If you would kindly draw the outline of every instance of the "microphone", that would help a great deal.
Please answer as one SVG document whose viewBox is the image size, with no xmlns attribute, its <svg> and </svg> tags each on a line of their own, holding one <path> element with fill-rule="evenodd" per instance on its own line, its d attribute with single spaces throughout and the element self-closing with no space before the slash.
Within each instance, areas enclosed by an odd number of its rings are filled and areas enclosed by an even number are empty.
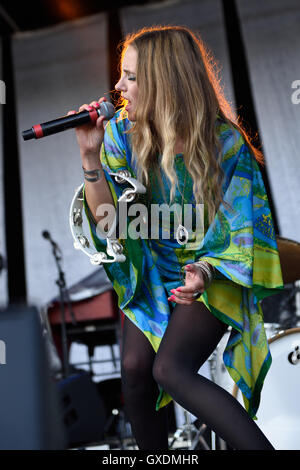
<svg viewBox="0 0 300 470">
<path fill-rule="evenodd" d="M 46 239 L 49 240 L 53 248 L 59 251 L 61 255 L 61 251 L 57 244 L 53 241 L 49 232 L 49 231 L 46 230 L 42 232 L 42 236 Z"/>
<path fill-rule="evenodd" d="M 49 232 L 49 231 L 46 230 L 42 232 L 42 236 L 46 239 L 48 239 L 52 241 L 51 236 Z"/>
<path fill-rule="evenodd" d="M 101 102 L 99 108 L 94 108 L 90 111 L 85 110 L 81 112 L 67 116 L 64 116 L 57 119 L 36 125 L 35 125 L 30 129 L 23 131 L 22 134 L 24 140 L 37 139 L 50 135 L 58 133 L 74 127 L 80 126 L 87 123 L 93 122 L 95 123 L 100 116 L 105 116 L 106 120 L 111 119 L 115 113 L 115 109 L 113 105 L 109 102 Z"/>
</svg>

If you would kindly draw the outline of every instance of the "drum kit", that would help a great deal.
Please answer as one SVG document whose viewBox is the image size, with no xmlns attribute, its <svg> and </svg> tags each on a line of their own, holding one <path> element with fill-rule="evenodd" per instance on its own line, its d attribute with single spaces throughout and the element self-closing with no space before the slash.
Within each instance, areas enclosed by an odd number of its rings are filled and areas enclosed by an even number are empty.
<svg viewBox="0 0 300 470">
<path fill-rule="evenodd" d="M 297 396 L 300 386 L 300 243 L 286 238 L 277 237 L 277 243 L 285 289 L 278 294 L 269 297 L 260 302 L 264 314 L 265 328 L 272 358 L 272 364 L 264 383 L 256 422 L 276 449 L 289 450 L 300 449 L 300 401 Z M 71 205 L 70 214 L 70 226 L 74 241 L 75 248 L 80 249 L 89 256 L 92 264 L 100 264 L 124 260 L 123 248 L 117 239 L 107 238 L 107 254 L 97 252 L 92 248 L 82 230 L 82 220 L 83 200 L 82 186 L 77 189 Z M 185 410 L 181 410 L 184 414 L 184 423 L 177 430 L 172 441 L 172 446 L 190 436 L 189 441 L 186 448 L 195 449 L 227 449 L 226 444 L 212 432 L 208 440 L 204 436 L 208 429 L 206 425 L 195 419 L 192 423 L 191 416 Z M 230 333 L 229 329 L 208 361 L 211 379 L 223 387 L 242 403 L 242 395 L 230 377 L 224 365 L 222 356 Z M 146 189 L 125 170 L 110 173 L 120 184 L 129 183 L 131 187 L 124 190 L 118 201 L 123 200 L 130 202 L 134 199 L 137 193 L 144 193 Z"/>
<path fill-rule="evenodd" d="M 277 243 L 285 289 L 280 293 L 269 297 L 261 302 L 264 318 L 268 320 L 264 325 L 272 358 L 272 363 L 263 385 L 260 404 L 257 414 L 256 422 L 272 444 L 276 450 L 300 450 L 300 402 L 298 395 L 300 384 L 300 244 L 292 240 L 277 236 Z M 230 332 L 229 330 L 224 336 L 213 354 L 209 360 L 212 379 L 229 392 L 243 404 L 242 394 L 230 377 L 224 365 L 222 357 Z"/>
<path fill-rule="evenodd" d="M 300 244 L 292 240 L 277 236 L 277 243 L 285 289 L 280 293 L 264 299 L 261 303 L 265 321 L 264 325 L 272 358 L 272 364 L 263 385 L 260 405 L 258 410 L 256 423 L 264 433 L 276 450 L 300 450 L 300 401 L 298 397 L 298 392 L 300 388 Z M 174 449 L 180 445 L 193 450 L 228 450 L 227 444 L 203 423 L 199 423 L 198 419 L 176 404 L 178 414 L 182 420 L 182 424 L 175 433 L 172 443 Z M 205 365 L 207 369 L 199 371 L 229 392 L 243 405 L 242 394 L 231 378 L 223 362 L 223 353 L 228 341 L 231 331 L 230 327 Z"/>
</svg>

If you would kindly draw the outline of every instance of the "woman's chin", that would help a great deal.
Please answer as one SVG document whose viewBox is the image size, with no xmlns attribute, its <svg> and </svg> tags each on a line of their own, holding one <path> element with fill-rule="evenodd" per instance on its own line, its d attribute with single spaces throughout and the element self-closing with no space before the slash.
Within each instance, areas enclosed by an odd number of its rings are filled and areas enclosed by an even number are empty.
<svg viewBox="0 0 300 470">
<path fill-rule="evenodd" d="M 127 116 L 130 121 L 135 122 L 135 113 L 129 110 L 127 110 Z"/>
</svg>

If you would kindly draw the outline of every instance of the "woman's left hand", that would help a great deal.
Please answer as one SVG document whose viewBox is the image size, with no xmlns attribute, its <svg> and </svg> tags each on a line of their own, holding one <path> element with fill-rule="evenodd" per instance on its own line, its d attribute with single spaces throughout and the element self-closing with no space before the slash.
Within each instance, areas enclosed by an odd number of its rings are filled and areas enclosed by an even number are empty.
<svg viewBox="0 0 300 470">
<path fill-rule="evenodd" d="M 190 305 L 196 300 L 193 296 L 193 294 L 198 293 L 203 293 L 205 289 L 205 281 L 202 272 L 199 267 L 193 264 L 185 266 L 186 277 L 185 280 L 185 285 L 181 286 L 176 289 L 172 289 L 171 291 L 173 295 L 167 299 L 171 301 L 180 304 Z"/>
</svg>

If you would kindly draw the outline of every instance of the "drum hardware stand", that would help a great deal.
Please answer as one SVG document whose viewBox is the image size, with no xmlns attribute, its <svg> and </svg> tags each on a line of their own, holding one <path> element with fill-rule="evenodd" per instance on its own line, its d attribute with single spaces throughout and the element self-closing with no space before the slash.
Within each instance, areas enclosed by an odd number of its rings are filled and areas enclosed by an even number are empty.
<svg viewBox="0 0 300 470">
<path fill-rule="evenodd" d="M 295 311 L 297 322 L 296 321 L 296 326 L 299 327 L 300 325 L 300 280 L 296 280 L 298 281 L 295 281 L 295 307 L 296 311 Z"/>
<path fill-rule="evenodd" d="M 117 432 L 115 438 L 118 442 L 119 446 L 118 449 L 123 450 L 133 449 L 131 448 L 137 449 L 137 445 L 135 439 L 132 434 L 131 427 L 129 423 L 126 419 L 125 414 L 123 410 L 118 408 L 111 409 L 111 414 L 107 420 L 104 431 L 104 437 L 114 423 L 115 421 L 117 424 Z M 105 440 L 109 441 L 109 437 Z"/>
<path fill-rule="evenodd" d="M 65 277 L 64 273 L 61 267 L 62 256 L 62 252 L 58 246 L 51 238 L 49 232 L 44 231 L 42 234 L 44 238 L 48 239 L 52 246 L 52 252 L 55 260 L 59 275 L 58 279 L 55 281 L 59 288 L 60 307 L 61 313 L 61 328 L 62 344 L 63 360 L 62 364 L 63 370 L 63 376 L 67 378 L 70 374 L 68 355 L 67 342 L 67 333 L 66 328 L 65 309 L 64 298 L 66 298 L 72 321 L 73 325 L 77 324 L 71 305 L 68 290 L 66 286 Z"/>
<path fill-rule="evenodd" d="M 174 434 L 172 440 L 169 445 L 169 448 L 171 451 L 176 441 L 180 439 L 189 443 L 188 450 L 196 450 L 200 442 L 204 450 L 211 450 L 204 438 L 203 435 L 207 428 L 206 424 L 201 424 L 199 420 L 197 419 L 192 422 L 189 415 L 187 411 L 181 407 L 184 413 L 184 424 L 177 429 Z M 178 448 L 174 447 L 174 451 Z"/>
<path fill-rule="evenodd" d="M 4 257 L 3 258 L 2 254 L 0 254 L 0 275 L 2 272 L 6 267 Z"/>
<path fill-rule="evenodd" d="M 285 311 L 289 312 L 288 304 L 290 300 L 294 297 L 295 301 L 295 313 L 289 314 L 288 317 L 283 320 L 279 318 L 279 325 L 278 323 L 279 330 L 283 328 L 290 328 L 291 326 L 296 327 L 300 327 L 300 280 L 298 280 L 293 283 L 293 286 L 288 296 L 280 301 L 280 308 L 281 316 Z"/>
<path fill-rule="evenodd" d="M 224 337 L 223 337 L 215 350 L 208 359 L 209 367 L 211 375 L 211 379 L 214 383 L 218 383 L 217 379 L 217 375 L 216 373 L 217 369 L 216 365 L 217 359 L 217 352 L 218 348 Z M 217 436 L 213 430 L 211 430 L 211 450 L 216 450 L 216 443 L 218 438 L 218 440 L 220 448 L 220 450 L 227 450 L 227 445 L 226 443 L 221 437 Z M 228 327 L 228 332 L 230 332 L 232 327 Z"/>
</svg>

